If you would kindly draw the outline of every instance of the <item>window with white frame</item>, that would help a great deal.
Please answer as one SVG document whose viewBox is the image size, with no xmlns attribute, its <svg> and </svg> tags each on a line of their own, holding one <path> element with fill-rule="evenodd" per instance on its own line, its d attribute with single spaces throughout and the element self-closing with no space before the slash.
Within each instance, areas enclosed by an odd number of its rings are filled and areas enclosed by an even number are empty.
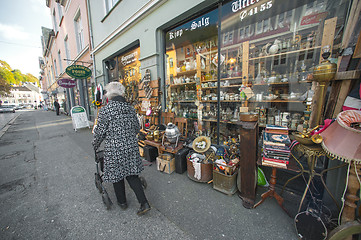
<svg viewBox="0 0 361 240">
<path fill-rule="evenodd" d="M 84 40 L 83 28 L 81 20 L 81 16 L 80 11 L 76 14 L 76 16 L 74 20 L 75 27 L 75 31 L 77 46 L 78 53 L 80 53 L 84 48 L 85 47 Z"/>
<path fill-rule="evenodd" d="M 54 81 L 55 83 L 56 77 L 57 75 L 58 77 L 58 68 L 56 66 L 56 61 L 54 58 L 54 66 L 51 67 L 55 67 L 53 69 Z M 55 73 L 54 71 L 55 69 Z"/>
<path fill-rule="evenodd" d="M 107 14 L 115 5 L 118 1 L 121 1 L 119 0 L 105 0 L 105 13 Z"/>
<path fill-rule="evenodd" d="M 62 6 L 58 3 L 57 2 L 58 11 L 59 17 L 58 15 L 59 19 L 59 25 L 62 19 L 63 15 L 63 13 Z"/>
<path fill-rule="evenodd" d="M 68 39 L 68 35 L 66 35 L 66 37 L 64 39 L 64 44 L 66 57 L 67 61 L 66 60 L 68 66 L 70 63 L 71 56 L 70 55 L 69 46 Z"/>
<path fill-rule="evenodd" d="M 56 34 L 58 31 L 58 26 L 56 18 L 56 13 L 54 8 L 53 11 L 53 16 L 52 14 L 54 31 Z"/>
<path fill-rule="evenodd" d="M 58 54 L 58 56 L 59 68 L 61 74 L 63 72 L 63 68 L 62 64 L 61 53 L 59 49 Z"/>
</svg>

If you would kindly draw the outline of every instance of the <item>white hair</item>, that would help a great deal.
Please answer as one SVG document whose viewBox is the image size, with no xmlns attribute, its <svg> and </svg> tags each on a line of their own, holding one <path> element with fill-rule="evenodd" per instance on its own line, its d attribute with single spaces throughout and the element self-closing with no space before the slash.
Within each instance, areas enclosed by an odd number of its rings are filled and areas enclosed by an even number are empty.
<svg viewBox="0 0 361 240">
<path fill-rule="evenodd" d="M 123 96 L 124 98 L 125 92 L 125 87 L 119 82 L 111 82 L 107 84 L 104 89 L 105 89 L 106 93 L 106 97 L 109 99 L 111 99 L 115 97 L 116 96 Z"/>
</svg>

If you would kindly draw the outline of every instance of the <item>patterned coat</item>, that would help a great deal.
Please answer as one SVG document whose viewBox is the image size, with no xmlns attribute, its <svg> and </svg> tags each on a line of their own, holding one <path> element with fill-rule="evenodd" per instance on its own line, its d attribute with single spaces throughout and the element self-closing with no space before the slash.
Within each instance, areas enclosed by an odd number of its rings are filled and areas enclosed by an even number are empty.
<svg viewBox="0 0 361 240">
<path fill-rule="evenodd" d="M 92 143 L 95 149 L 98 149 L 103 140 L 105 139 L 104 152 L 104 172 L 103 179 L 104 181 L 113 183 L 121 180 L 130 175 L 139 175 L 144 168 L 141 160 L 136 136 L 140 129 L 139 123 L 136 114 L 135 109 L 120 96 L 118 96 L 110 100 L 108 104 L 100 109 L 97 125 L 94 131 L 94 138 Z"/>
</svg>

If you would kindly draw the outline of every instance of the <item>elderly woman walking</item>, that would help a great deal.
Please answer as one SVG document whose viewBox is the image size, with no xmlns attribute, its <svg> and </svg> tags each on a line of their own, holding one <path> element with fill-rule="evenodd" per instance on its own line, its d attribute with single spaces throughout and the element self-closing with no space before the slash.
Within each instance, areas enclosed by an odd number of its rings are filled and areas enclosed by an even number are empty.
<svg viewBox="0 0 361 240">
<path fill-rule="evenodd" d="M 124 211 L 128 206 L 126 199 L 124 178 L 126 179 L 134 192 L 140 205 L 137 215 L 142 215 L 150 210 L 151 208 L 144 193 L 143 187 L 140 179 L 138 176 L 144 168 L 141 160 L 136 136 L 140 129 L 138 119 L 134 108 L 124 99 L 125 90 L 124 86 L 118 82 L 112 82 L 105 86 L 106 96 L 109 101 L 107 105 L 101 108 L 98 117 L 97 125 L 94 130 L 94 138 L 92 143 L 96 151 L 98 149 L 103 140 L 105 140 L 104 153 L 104 172 L 103 181 L 113 183 L 113 184 L 119 207 L 120 206 Z"/>
</svg>

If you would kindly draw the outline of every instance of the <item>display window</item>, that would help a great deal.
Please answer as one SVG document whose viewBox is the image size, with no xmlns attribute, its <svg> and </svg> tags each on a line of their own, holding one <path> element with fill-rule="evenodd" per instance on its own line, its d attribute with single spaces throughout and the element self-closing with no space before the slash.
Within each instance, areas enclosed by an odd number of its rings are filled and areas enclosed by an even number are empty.
<svg viewBox="0 0 361 240">
<path fill-rule="evenodd" d="M 285 126 L 292 130 L 301 130 L 307 127 L 310 111 L 310 103 L 314 93 L 312 69 L 322 61 L 322 54 L 329 52 L 329 60 L 336 62 L 336 54 L 341 38 L 349 1 L 327 0 L 308 1 L 264 0 L 238 0 L 227 2 L 221 6 L 221 28 L 218 32 L 218 9 L 205 14 L 171 30 L 166 33 L 166 90 L 167 110 L 186 118 L 196 120 L 199 128 L 205 135 L 210 136 L 213 142 L 225 142 L 237 137 L 237 131 L 242 116 L 251 113 L 257 116 L 260 128 L 270 124 Z"/>
<path fill-rule="evenodd" d="M 118 67 L 118 78 L 121 83 L 125 86 L 126 90 L 125 96 L 128 101 L 134 105 L 138 102 L 138 85 L 141 78 L 140 66 L 141 66 L 139 59 L 140 55 L 140 47 L 131 50 L 117 57 Z"/>
<path fill-rule="evenodd" d="M 203 91 L 204 83 L 207 83 L 207 87 L 217 89 L 217 67 L 218 45 L 218 11 L 217 9 L 191 20 L 186 23 L 171 30 L 166 33 L 166 93 L 167 111 L 174 112 L 176 117 L 188 118 L 188 131 L 195 131 L 203 130 L 205 135 L 210 135 L 215 132 L 216 125 L 204 127 L 202 124 L 203 114 L 202 109 L 205 107 L 202 102 Z M 212 119 L 216 124 L 216 118 Z"/>
<path fill-rule="evenodd" d="M 222 6 L 221 33 L 221 56 L 225 59 L 220 66 L 220 89 L 221 107 L 220 111 L 222 122 L 230 123 L 239 120 L 243 113 L 255 112 L 258 116 L 260 128 L 270 124 L 285 126 L 292 130 L 301 130 L 308 127 L 310 106 L 314 92 L 312 87 L 313 69 L 322 60 L 321 55 L 325 52 L 330 52 L 330 58 L 334 57 L 332 53 L 334 42 L 344 22 L 344 17 L 349 1 L 320 0 L 316 1 L 297 1 L 265 0 L 263 1 L 232 1 Z"/>
<path fill-rule="evenodd" d="M 140 52 L 140 47 L 136 47 L 117 56 L 112 58 L 105 61 L 105 65 L 108 71 L 108 76 L 109 82 L 114 81 L 118 81 L 122 83 L 126 88 L 125 97 L 130 104 L 136 105 L 139 100 L 139 96 L 138 85 L 141 78 L 140 65 L 141 65 L 139 60 Z"/>
</svg>

